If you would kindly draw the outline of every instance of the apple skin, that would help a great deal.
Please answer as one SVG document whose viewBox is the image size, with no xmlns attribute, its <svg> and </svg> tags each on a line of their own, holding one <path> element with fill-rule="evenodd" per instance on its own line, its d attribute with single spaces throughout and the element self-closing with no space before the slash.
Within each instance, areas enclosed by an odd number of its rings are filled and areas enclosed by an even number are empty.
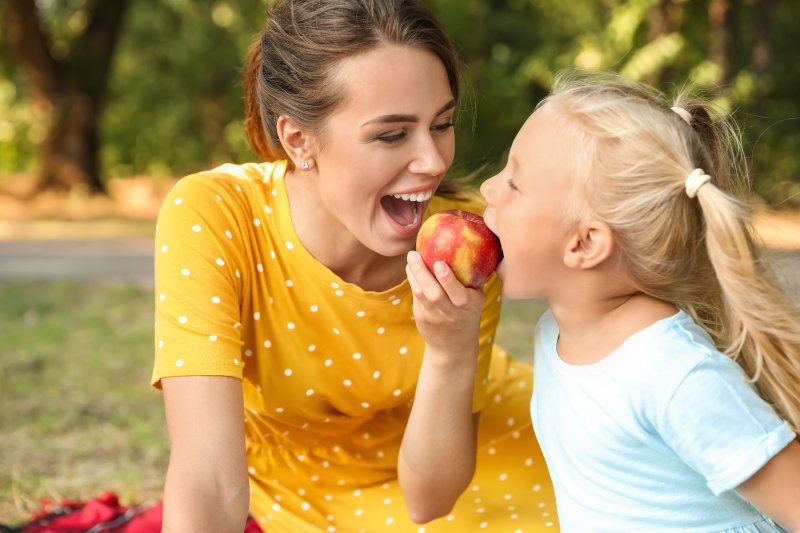
<svg viewBox="0 0 800 533">
<path fill-rule="evenodd" d="M 481 216 L 465 211 L 451 209 L 438 212 L 430 216 L 422 225 L 417 235 L 416 248 L 428 269 L 433 271 L 433 264 L 437 261 L 443 261 L 449 266 L 459 281 L 467 287 L 476 288 L 485 282 L 496 268 L 502 258 L 502 249 L 498 239 L 485 224 Z"/>
</svg>

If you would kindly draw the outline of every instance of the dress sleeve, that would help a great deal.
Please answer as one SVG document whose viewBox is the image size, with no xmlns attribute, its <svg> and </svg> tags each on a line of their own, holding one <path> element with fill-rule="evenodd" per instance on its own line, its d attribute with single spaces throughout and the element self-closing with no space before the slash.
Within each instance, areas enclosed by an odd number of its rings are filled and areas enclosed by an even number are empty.
<svg viewBox="0 0 800 533">
<path fill-rule="evenodd" d="M 475 380 L 472 409 L 473 413 L 481 411 L 486 403 L 486 391 L 493 347 L 500 316 L 501 304 L 501 283 L 495 272 L 483 287 L 486 296 L 480 325 L 478 362 Z"/>
<path fill-rule="evenodd" d="M 160 378 L 190 375 L 212 375 L 242 377 L 240 299 L 246 269 L 242 268 L 243 246 L 242 225 L 235 214 L 242 207 L 237 204 L 237 196 L 230 193 L 226 184 L 199 173 L 182 179 L 167 195 L 159 213 L 155 243 L 155 358 L 151 384 L 160 389 Z"/>
<path fill-rule="evenodd" d="M 661 434 L 665 441 L 687 465 L 702 475 L 715 495 L 735 488 L 750 477 L 796 437 L 792 430 L 757 393 L 738 364 L 722 355 L 706 358 L 689 372 L 677 387 L 669 402 L 662 421 Z"/>
</svg>

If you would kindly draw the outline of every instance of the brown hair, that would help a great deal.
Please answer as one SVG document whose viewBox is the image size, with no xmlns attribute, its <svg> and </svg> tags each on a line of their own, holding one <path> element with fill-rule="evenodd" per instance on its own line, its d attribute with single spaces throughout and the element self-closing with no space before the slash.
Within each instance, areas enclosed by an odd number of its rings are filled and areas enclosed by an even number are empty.
<svg viewBox="0 0 800 533">
<path fill-rule="evenodd" d="M 797 309 L 775 283 L 757 245 L 751 223 L 740 137 L 732 123 L 698 98 L 681 95 L 673 103 L 652 88 L 609 73 L 566 71 L 557 76 L 552 94 L 540 105 L 553 106 L 559 117 L 578 135 L 585 154 L 569 163 L 582 193 L 576 197 L 575 216 L 586 209 L 612 227 L 627 267 L 644 293 L 671 303 L 690 314 L 712 336 L 718 348 L 740 364 L 766 400 L 798 431 L 800 424 L 800 317 Z M 701 168 L 712 178 L 690 198 L 685 191 L 685 179 L 695 168 Z M 692 116 L 689 125 L 669 107 L 680 106 Z"/>
<path fill-rule="evenodd" d="M 255 153 L 264 160 L 288 159 L 277 136 L 276 125 L 279 115 L 290 117 L 301 126 L 319 132 L 325 120 L 341 101 L 343 97 L 340 85 L 335 82 L 336 63 L 346 58 L 370 50 L 382 44 L 396 44 L 425 49 L 437 55 L 445 68 L 454 98 L 458 101 L 460 74 L 454 48 L 436 19 L 417 0 L 285 0 L 268 7 L 266 27 L 249 49 L 246 61 L 244 87 L 246 136 Z"/>
</svg>

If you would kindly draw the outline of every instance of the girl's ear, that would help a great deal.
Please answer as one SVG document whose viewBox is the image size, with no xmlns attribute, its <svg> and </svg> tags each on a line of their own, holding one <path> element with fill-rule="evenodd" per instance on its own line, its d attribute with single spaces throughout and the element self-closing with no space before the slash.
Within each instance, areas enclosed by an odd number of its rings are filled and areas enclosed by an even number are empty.
<svg viewBox="0 0 800 533">
<path fill-rule="evenodd" d="M 282 115 L 278 117 L 276 125 L 277 133 L 284 151 L 297 169 L 308 170 L 314 166 L 314 155 L 312 138 L 308 132 L 303 129 L 292 119 Z"/>
<path fill-rule="evenodd" d="M 613 232 L 607 224 L 598 220 L 588 220 L 580 223 L 568 240 L 563 259 L 564 263 L 568 268 L 581 269 L 588 269 L 595 268 L 606 260 L 613 253 L 615 244 Z"/>
</svg>

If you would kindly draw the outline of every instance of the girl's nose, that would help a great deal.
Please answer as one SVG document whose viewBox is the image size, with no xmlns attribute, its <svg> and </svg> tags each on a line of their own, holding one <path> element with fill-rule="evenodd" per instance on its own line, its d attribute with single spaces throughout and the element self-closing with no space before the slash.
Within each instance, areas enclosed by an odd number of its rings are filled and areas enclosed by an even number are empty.
<svg viewBox="0 0 800 533">
<path fill-rule="evenodd" d="M 482 183 L 480 187 L 480 191 L 487 203 L 492 204 L 492 198 L 494 187 L 494 183 L 496 180 L 497 176 L 492 176 L 494 177 L 489 178 Z"/>
</svg>

